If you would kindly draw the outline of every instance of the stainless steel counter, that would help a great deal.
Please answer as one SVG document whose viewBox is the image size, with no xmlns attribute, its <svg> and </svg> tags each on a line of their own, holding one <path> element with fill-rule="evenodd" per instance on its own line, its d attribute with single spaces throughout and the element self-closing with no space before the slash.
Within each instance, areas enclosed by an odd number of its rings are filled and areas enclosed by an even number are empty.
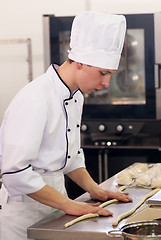
<svg viewBox="0 0 161 240">
<path fill-rule="evenodd" d="M 64 224 L 76 218 L 75 216 L 64 215 L 64 212 L 59 212 L 59 216 L 55 218 L 53 213 L 50 215 L 32 226 L 28 228 L 28 238 L 31 238 L 45 240 L 50 240 L 48 239 L 57 240 L 104 240 L 111 239 L 108 235 L 108 231 L 113 230 L 112 221 L 119 215 L 129 210 L 135 206 L 143 197 L 151 191 L 151 189 L 145 189 L 137 187 L 135 188 L 127 188 L 126 192 L 129 192 L 129 194 L 133 199 L 133 203 L 126 203 L 118 202 L 117 204 L 113 204 L 106 207 L 109 210 L 113 212 L 113 217 L 102 217 L 100 216 L 95 218 L 89 219 L 84 220 L 69 227 L 65 229 Z M 100 184 L 104 188 L 112 191 L 117 191 L 118 187 L 115 180 L 115 176 Z M 75 200 L 90 201 L 89 195 L 90 194 L 86 193 Z M 119 224 L 115 229 L 119 229 L 121 227 L 125 224 L 125 220 L 122 220 Z M 113 239 L 117 239 L 113 237 Z"/>
</svg>

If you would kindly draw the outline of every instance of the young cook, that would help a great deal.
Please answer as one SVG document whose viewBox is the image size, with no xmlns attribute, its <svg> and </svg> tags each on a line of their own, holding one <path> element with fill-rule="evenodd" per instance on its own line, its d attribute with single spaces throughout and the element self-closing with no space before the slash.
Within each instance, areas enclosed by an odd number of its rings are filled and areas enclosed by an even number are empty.
<svg viewBox="0 0 161 240">
<path fill-rule="evenodd" d="M 80 145 L 80 130 L 83 101 L 83 97 L 82 92 L 87 93 L 95 92 L 109 86 L 111 76 L 118 68 L 126 30 L 126 21 L 124 16 L 86 11 L 77 15 L 73 21 L 71 33 L 70 49 L 67 60 L 60 66 L 51 65 L 45 73 L 28 84 L 18 93 L 11 103 L 6 111 L 1 127 L 0 134 L 0 165 L 2 177 L 2 187 L 0 191 L 0 204 L 2 208 L 0 211 L 0 240 L 26 240 L 28 227 L 57 209 L 62 210 L 67 214 L 75 215 L 79 215 L 96 212 L 101 215 L 108 216 L 113 214 L 105 209 L 99 208 L 97 204 L 90 204 L 81 202 L 77 202 L 68 198 L 64 184 L 64 175 L 66 174 L 82 188 L 90 194 L 91 198 L 105 201 L 110 198 L 115 198 L 122 201 L 127 202 L 132 200 L 127 193 L 117 193 L 101 189 L 96 182 L 95 183 L 86 170 L 83 151 Z"/>
</svg>

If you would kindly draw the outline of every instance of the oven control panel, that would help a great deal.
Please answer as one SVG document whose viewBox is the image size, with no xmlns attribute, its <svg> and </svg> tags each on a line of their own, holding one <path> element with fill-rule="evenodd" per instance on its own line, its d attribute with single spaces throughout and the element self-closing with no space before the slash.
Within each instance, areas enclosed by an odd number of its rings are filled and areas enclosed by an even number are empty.
<svg viewBox="0 0 161 240">
<path fill-rule="evenodd" d="M 161 144 L 161 121 L 159 120 L 143 120 L 139 121 L 125 120 L 106 120 L 100 119 L 102 120 L 90 120 L 82 121 L 81 130 L 82 145 L 85 146 L 98 146 L 113 147 L 127 145 L 137 145 L 145 145 L 149 146 L 153 145 L 160 146 Z"/>
</svg>

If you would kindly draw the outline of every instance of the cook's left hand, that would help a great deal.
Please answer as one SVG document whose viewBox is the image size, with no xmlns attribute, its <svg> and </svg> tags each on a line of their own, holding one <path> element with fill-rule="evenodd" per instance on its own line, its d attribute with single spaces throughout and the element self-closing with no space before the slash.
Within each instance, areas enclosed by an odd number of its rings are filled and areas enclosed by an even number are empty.
<svg viewBox="0 0 161 240">
<path fill-rule="evenodd" d="M 120 201 L 127 202 L 132 202 L 132 197 L 131 199 L 128 195 L 128 193 L 114 192 L 109 191 L 102 189 L 99 187 L 93 191 L 90 192 L 90 197 L 93 199 L 95 199 L 103 201 L 107 201 L 109 199 L 116 199 Z"/>
</svg>

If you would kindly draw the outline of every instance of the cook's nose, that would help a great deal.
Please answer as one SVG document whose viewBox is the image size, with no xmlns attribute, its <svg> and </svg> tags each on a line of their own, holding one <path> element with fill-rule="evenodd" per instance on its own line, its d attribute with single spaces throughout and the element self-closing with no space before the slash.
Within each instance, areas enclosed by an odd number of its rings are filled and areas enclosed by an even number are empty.
<svg viewBox="0 0 161 240">
<path fill-rule="evenodd" d="M 106 77 L 105 77 L 102 82 L 103 87 L 104 87 L 108 88 L 110 83 L 110 77 L 112 76 L 108 77 L 110 76 Z"/>
</svg>

